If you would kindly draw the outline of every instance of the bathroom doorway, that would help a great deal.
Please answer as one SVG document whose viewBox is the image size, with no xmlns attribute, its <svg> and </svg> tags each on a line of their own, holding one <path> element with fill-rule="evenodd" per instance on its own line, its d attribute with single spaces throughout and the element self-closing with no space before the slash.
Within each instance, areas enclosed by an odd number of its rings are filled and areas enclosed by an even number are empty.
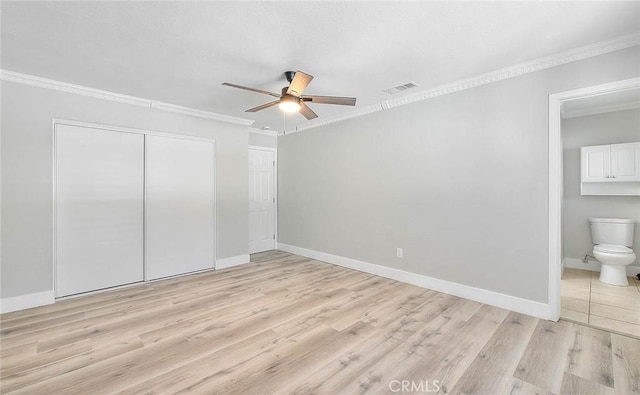
<svg viewBox="0 0 640 395">
<path fill-rule="evenodd" d="M 617 287 L 602 283 L 598 280 L 600 264 L 586 254 L 591 254 L 592 247 L 588 217 L 633 217 L 640 222 L 640 196 L 581 195 L 580 147 L 640 141 L 639 119 L 640 115 L 640 78 L 625 80 L 556 94 L 549 96 L 549 295 L 549 299 L 553 318 L 559 318 L 613 331 L 640 337 L 640 283 L 629 277 L 629 287 Z M 640 228 L 637 223 L 634 249 L 637 256 L 640 249 Z M 627 271 L 630 276 L 640 269 L 640 265 L 637 259 Z"/>
</svg>

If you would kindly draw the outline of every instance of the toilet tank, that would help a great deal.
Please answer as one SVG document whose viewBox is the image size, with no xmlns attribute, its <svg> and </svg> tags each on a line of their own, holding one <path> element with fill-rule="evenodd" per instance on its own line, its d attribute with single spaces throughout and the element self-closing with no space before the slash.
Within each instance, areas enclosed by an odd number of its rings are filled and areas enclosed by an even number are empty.
<svg viewBox="0 0 640 395">
<path fill-rule="evenodd" d="M 589 218 L 592 241 L 595 244 L 611 244 L 631 247 L 633 243 L 633 240 L 635 221 L 634 219 L 612 218 Z"/>
</svg>

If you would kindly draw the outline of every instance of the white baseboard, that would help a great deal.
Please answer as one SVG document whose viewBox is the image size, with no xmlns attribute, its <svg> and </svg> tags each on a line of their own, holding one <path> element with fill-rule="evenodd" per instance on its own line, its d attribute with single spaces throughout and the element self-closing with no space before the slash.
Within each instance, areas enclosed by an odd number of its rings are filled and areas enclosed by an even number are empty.
<svg viewBox="0 0 640 395">
<path fill-rule="evenodd" d="M 0 299 L 0 313 L 5 313 L 51 304 L 55 302 L 54 292 L 53 290 L 7 298 Z M 216 265 L 215 269 L 222 269 L 248 263 L 250 262 L 250 254 L 245 254 L 243 255 L 235 256 L 216 260 Z M 131 284 L 133 285 L 137 285 L 141 283 Z"/>
<path fill-rule="evenodd" d="M 6 313 L 41 306 L 55 303 L 54 293 L 52 289 L 51 291 L 46 291 L 13 297 L 0 299 L 0 313 Z"/>
<path fill-rule="evenodd" d="M 591 271 L 600 272 L 601 268 L 600 262 L 596 261 L 590 259 L 586 264 L 581 259 L 573 258 L 565 258 L 565 266 L 568 268 L 579 269 Z M 633 277 L 640 273 L 640 267 L 631 265 L 626 267 L 627 275 Z"/>
<path fill-rule="evenodd" d="M 223 269 L 248 263 L 250 262 L 250 254 L 242 254 L 244 255 L 235 256 L 216 260 L 215 269 Z"/>
<path fill-rule="evenodd" d="M 277 248 L 284 251 L 368 273 L 429 289 L 517 312 L 544 319 L 553 320 L 550 304 L 533 301 L 474 287 L 400 270 L 357 260 L 280 243 L 278 243 Z"/>
</svg>

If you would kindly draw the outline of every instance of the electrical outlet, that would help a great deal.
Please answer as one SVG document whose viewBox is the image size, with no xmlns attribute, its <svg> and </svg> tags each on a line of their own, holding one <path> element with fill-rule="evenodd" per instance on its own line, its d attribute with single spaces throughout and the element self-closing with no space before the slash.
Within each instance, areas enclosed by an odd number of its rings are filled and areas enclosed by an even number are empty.
<svg viewBox="0 0 640 395">
<path fill-rule="evenodd" d="M 398 247 L 396 252 L 397 258 L 403 258 L 403 249 Z"/>
</svg>

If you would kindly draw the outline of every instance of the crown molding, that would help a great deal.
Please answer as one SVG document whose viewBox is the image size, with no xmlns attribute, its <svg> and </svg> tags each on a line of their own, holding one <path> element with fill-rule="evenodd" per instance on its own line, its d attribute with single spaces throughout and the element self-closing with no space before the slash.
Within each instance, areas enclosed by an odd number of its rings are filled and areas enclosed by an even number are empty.
<svg viewBox="0 0 640 395">
<path fill-rule="evenodd" d="M 571 111 L 567 111 L 564 109 L 562 109 L 562 118 L 567 119 L 585 116 L 628 110 L 640 108 L 640 101 L 636 101 L 634 102 L 602 106 L 584 109 L 580 109 Z"/>
<path fill-rule="evenodd" d="M 246 126 L 251 126 L 255 121 L 251 120 L 240 118 L 225 115 L 186 107 L 155 101 L 151 101 L 151 107 L 164 111 L 182 114 L 219 121 L 229 123 Z"/>
<path fill-rule="evenodd" d="M 288 131 L 283 134 L 289 134 L 298 132 L 318 127 L 359 117 L 369 114 L 384 110 L 385 101 L 384 103 L 380 103 L 362 107 L 356 110 L 341 114 L 337 116 L 320 119 L 307 126 L 298 127 L 296 130 Z"/>
<path fill-rule="evenodd" d="M 295 131 L 288 132 L 288 134 L 319 127 L 372 113 L 421 101 L 504 80 L 543 70 L 592 57 L 640 45 L 640 34 L 635 33 L 558 53 L 531 61 L 514 65 L 466 79 L 457 81 L 395 99 L 388 100 L 377 104 L 365 107 L 334 117 L 327 118 L 313 122 L 307 126 L 300 127 Z"/>
<path fill-rule="evenodd" d="M 254 121 L 181 106 L 117 93 L 83 86 L 49 79 L 16 72 L 7 70 L 0 69 L 0 80 L 73 94 L 115 102 L 133 105 L 202 118 L 214 120 L 233 124 L 247 126 L 251 125 Z"/>
<path fill-rule="evenodd" d="M 248 130 L 251 133 L 258 134 L 262 135 L 273 136 L 277 137 L 279 135 L 277 131 L 273 130 L 269 130 L 261 129 L 253 127 L 249 127 Z"/>
</svg>

